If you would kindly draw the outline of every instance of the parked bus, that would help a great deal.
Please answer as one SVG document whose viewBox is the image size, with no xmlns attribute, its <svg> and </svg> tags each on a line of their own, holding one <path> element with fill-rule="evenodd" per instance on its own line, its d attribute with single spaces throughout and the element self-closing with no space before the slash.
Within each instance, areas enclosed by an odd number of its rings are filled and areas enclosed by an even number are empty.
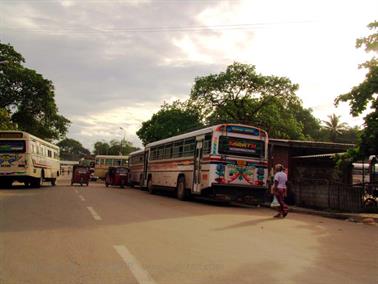
<svg viewBox="0 0 378 284">
<path fill-rule="evenodd" d="M 14 181 L 23 182 L 25 186 L 40 187 L 43 181 L 49 181 L 54 186 L 60 170 L 59 153 L 59 147 L 50 143 L 25 132 L 19 131 L 0 131 L 0 184 L 5 187 L 10 187 Z"/>
<path fill-rule="evenodd" d="M 362 184 L 369 183 L 370 179 L 369 174 L 369 164 L 367 163 L 361 163 L 363 162 L 357 163 L 358 162 L 354 163 L 353 162 L 352 175 L 352 184 L 356 185 L 358 184 Z"/>
<path fill-rule="evenodd" d="M 378 184 L 378 160 L 377 156 L 373 155 L 372 154 L 367 162 L 357 162 L 353 163 L 352 174 L 352 184 L 367 184 L 365 183 L 374 184 Z"/>
<path fill-rule="evenodd" d="M 369 158 L 369 182 L 373 184 L 378 185 L 378 155 L 371 155 Z"/>
<path fill-rule="evenodd" d="M 97 155 L 95 158 L 95 164 L 94 175 L 101 179 L 104 179 L 107 172 L 109 168 L 110 167 L 127 166 L 128 162 L 128 156 L 114 155 Z"/>
<path fill-rule="evenodd" d="M 178 199 L 185 200 L 191 195 L 203 196 L 225 200 L 235 200 L 248 196 L 255 197 L 258 201 L 262 200 L 267 189 L 268 163 L 268 136 L 265 131 L 252 126 L 236 124 L 221 124 L 154 142 L 147 145 L 144 151 L 144 162 L 142 175 L 140 166 L 130 169 L 132 175 L 139 177 L 139 183 L 146 187 L 151 194 L 157 188 L 165 188 L 176 192 Z M 131 155 L 131 159 L 138 155 L 142 152 L 135 152 Z"/>
<path fill-rule="evenodd" d="M 142 186 L 143 184 L 144 163 L 145 157 L 145 151 L 143 150 L 139 150 L 131 153 L 130 152 L 128 161 L 129 173 L 128 179 L 130 186 L 138 185 Z"/>
</svg>

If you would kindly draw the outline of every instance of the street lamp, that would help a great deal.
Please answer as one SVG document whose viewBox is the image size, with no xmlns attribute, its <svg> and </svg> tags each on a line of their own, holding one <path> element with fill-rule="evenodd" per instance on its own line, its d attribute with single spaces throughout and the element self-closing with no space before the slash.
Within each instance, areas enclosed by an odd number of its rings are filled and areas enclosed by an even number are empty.
<svg viewBox="0 0 378 284">
<path fill-rule="evenodd" d="M 122 141 L 125 140 L 125 131 L 123 127 L 119 127 L 123 132 L 123 140 L 121 137 L 121 141 L 120 145 L 121 151 L 120 150 L 121 154 L 122 155 L 123 155 L 122 150 L 123 149 L 122 145 Z"/>
</svg>

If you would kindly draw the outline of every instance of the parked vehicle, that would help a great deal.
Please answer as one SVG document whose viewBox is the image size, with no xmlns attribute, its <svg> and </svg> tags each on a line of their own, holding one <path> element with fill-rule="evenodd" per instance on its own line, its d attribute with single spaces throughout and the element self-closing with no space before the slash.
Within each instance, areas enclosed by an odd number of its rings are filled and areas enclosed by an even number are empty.
<svg viewBox="0 0 378 284">
<path fill-rule="evenodd" d="M 235 124 L 220 124 L 153 142 L 147 145 L 144 150 L 129 153 L 130 185 L 137 184 L 148 189 L 153 194 L 156 188 L 170 190 L 176 193 L 178 199 L 183 200 L 187 199 L 191 196 L 199 196 L 228 201 L 240 200 L 248 197 L 255 200 L 259 203 L 263 203 L 268 186 L 268 136 L 267 132 L 259 128 L 247 125 Z"/>
<path fill-rule="evenodd" d="M 53 187 L 56 183 L 56 180 L 59 175 L 60 170 L 59 153 L 59 147 L 26 132 L 20 131 L 0 130 L 0 187 L 10 188 L 13 182 L 19 182 L 24 183 L 26 187 L 40 187 L 44 181 L 49 181 Z"/>
<path fill-rule="evenodd" d="M 128 165 L 128 156 L 114 155 L 96 155 L 95 160 L 94 175 L 101 179 L 105 179 L 105 176 L 108 171 L 109 167 L 127 167 Z"/>
<path fill-rule="evenodd" d="M 89 185 L 90 175 L 90 169 L 87 167 L 78 165 L 74 165 L 73 167 L 73 171 L 72 175 L 71 184 L 72 185 L 75 183 L 79 184 L 82 186 L 84 184 Z"/>
<path fill-rule="evenodd" d="M 109 167 L 108 171 L 105 176 L 105 183 L 106 187 L 111 186 L 119 186 L 123 189 L 128 183 L 128 169 L 125 167 Z"/>
</svg>

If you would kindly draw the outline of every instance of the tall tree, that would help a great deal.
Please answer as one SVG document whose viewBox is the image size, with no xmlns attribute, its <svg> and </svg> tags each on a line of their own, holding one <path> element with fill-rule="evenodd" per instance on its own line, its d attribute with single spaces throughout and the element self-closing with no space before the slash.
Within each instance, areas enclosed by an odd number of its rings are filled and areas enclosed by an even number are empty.
<svg viewBox="0 0 378 284">
<path fill-rule="evenodd" d="M 93 153 L 96 155 L 111 155 L 109 154 L 109 150 L 110 146 L 109 143 L 108 143 L 104 141 L 97 141 L 94 145 L 94 149 Z"/>
<path fill-rule="evenodd" d="M 33 70 L 23 66 L 25 60 L 20 53 L 16 52 L 14 48 L 9 44 L 2 44 L 0 41 L 0 61 L 3 62 L 0 66 L 0 109 L 6 109 L 10 114 L 10 118 L 11 122 L 17 125 L 18 129 L 26 131 L 35 135 L 41 138 L 49 140 L 62 138 L 66 134 L 70 121 L 58 113 L 58 109 L 55 102 L 54 86 L 51 81 L 46 79 L 40 74 Z"/>
<path fill-rule="evenodd" d="M 318 120 L 313 117 L 311 109 L 304 109 L 301 101 L 295 93 L 299 86 L 292 83 L 289 79 L 284 77 L 270 76 L 263 75 L 256 72 L 255 66 L 246 64 L 235 63 L 227 67 L 226 71 L 201 77 L 195 78 L 195 83 L 191 91 L 190 99 L 192 104 L 197 106 L 206 122 L 209 124 L 224 122 L 235 122 L 255 125 L 267 130 L 270 135 L 277 138 L 306 139 L 311 139 L 316 130 L 320 130 L 320 125 Z"/>
<path fill-rule="evenodd" d="M 365 128 L 362 130 L 361 141 L 357 150 L 358 155 L 364 156 L 378 153 L 378 72 L 378 59 L 375 56 L 358 67 L 367 69 L 367 73 L 363 82 L 356 86 L 348 93 L 338 96 L 335 101 L 336 105 L 340 102 L 348 102 L 351 108 L 351 114 L 354 116 L 358 116 L 370 106 L 370 113 L 364 117 L 364 124 Z M 366 37 L 363 37 L 356 40 L 356 47 L 359 48 L 364 47 L 366 52 L 373 52 L 376 54 L 378 51 L 378 33 L 374 32 Z M 370 30 L 375 31 L 378 27 L 378 22 L 374 21 L 367 26 Z"/>
<path fill-rule="evenodd" d="M 83 146 L 79 141 L 73 139 L 67 138 L 66 138 L 57 143 L 57 144 L 60 148 L 60 153 L 61 159 L 66 160 L 77 161 L 82 158 L 87 156 L 90 155 L 90 151 L 84 147 Z"/>
<path fill-rule="evenodd" d="M 327 121 L 323 121 L 325 130 L 329 133 L 330 139 L 332 142 L 336 142 L 338 136 L 342 135 L 343 132 L 346 131 L 347 127 L 348 127 L 346 123 L 342 122 L 340 122 L 340 116 L 335 115 L 337 114 L 333 114 L 328 116 L 329 120 Z"/>
<path fill-rule="evenodd" d="M 200 114 L 199 109 L 187 102 L 176 101 L 170 104 L 165 103 L 157 113 L 153 114 L 151 119 L 142 123 L 142 127 L 137 132 L 138 137 L 142 140 L 143 144 L 145 145 L 151 142 L 166 138 L 183 133 L 187 131 L 203 127 Z"/>
<path fill-rule="evenodd" d="M 94 144 L 94 151 L 93 151 L 95 155 L 127 155 L 132 152 L 137 150 L 140 149 L 136 147 L 130 142 L 125 139 L 120 140 L 114 139 L 112 139 L 109 143 L 105 141 L 99 141 Z"/>
<path fill-rule="evenodd" d="M 10 119 L 9 112 L 4 108 L 0 108 L 0 129 L 3 130 L 11 130 L 16 128 L 16 126 L 12 123 Z"/>
</svg>

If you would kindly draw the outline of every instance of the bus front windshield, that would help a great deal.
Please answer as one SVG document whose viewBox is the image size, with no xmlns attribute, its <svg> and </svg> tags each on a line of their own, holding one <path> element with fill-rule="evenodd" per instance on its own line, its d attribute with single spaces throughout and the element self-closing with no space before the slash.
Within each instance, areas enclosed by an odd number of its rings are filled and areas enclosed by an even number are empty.
<svg viewBox="0 0 378 284">
<path fill-rule="evenodd" d="M 219 154 L 233 155 L 238 156 L 257 157 L 259 158 L 264 157 L 264 141 L 255 140 L 251 139 L 235 137 L 227 136 L 220 136 L 219 141 L 219 148 L 218 150 Z"/>
<path fill-rule="evenodd" d="M 25 151 L 25 141 L 21 140 L 0 140 L 0 153 L 24 153 Z"/>
</svg>

